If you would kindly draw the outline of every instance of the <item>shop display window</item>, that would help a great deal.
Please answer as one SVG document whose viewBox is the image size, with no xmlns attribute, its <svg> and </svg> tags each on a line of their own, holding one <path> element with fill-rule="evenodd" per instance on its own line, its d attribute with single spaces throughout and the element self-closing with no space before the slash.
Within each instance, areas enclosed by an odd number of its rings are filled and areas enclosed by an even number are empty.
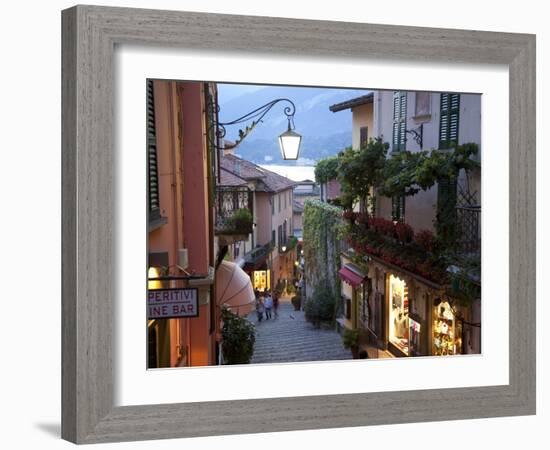
<svg viewBox="0 0 550 450">
<path fill-rule="evenodd" d="M 409 317 L 409 333 L 410 353 L 412 356 L 421 355 L 421 324 Z"/>
<path fill-rule="evenodd" d="M 253 285 L 254 289 L 257 289 L 262 292 L 270 289 L 270 279 L 268 270 L 257 270 L 253 272 Z"/>
<path fill-rule="evenodd" d="M 452 308 L 449 303 L 445 301 L 440 303 L 434 307 L 433 332 L 433 354 L 437 356 L 460 354 L 462 346 L 462 325 L 461 321 L 457 320 Z"/>
<path fill-rule="evenodd" d="M 389 341 L 403 353 L 409 356 L 409 307 L 408 288 L 405 282 L 394 275 L 390 275 L 389 280 L 389 299 L 390 303 L 389 320 Z"/>
</svg>

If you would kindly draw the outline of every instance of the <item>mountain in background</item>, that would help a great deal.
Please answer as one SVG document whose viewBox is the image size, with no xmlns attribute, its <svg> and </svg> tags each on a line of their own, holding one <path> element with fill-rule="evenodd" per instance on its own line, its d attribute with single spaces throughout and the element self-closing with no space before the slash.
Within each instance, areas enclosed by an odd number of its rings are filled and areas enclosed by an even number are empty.
<svg viewBox="0 0 550 450">
<path fill-rule="evenodd" d="M 352 119 L 350 110 L 333 113 L 328 109 L 330 105 L 351 99 L 366 94 L 366 90 L 272 86 L 230 85 L 218 84 L 219 93 L 218 100 L 220 107 L 219 117 L 221 122 L 231 121 L 277 98 L 288 98 L 296 104 L 296 111 L 294 119 L 295 130 L 303 136 L 299 164 L 311 165 L 318 160 L 334 154 L 351 144 Z M 278 136 L 287 129 L 287 120 L 283 110 L 289 103 L 280 101 L 264 118 L 251 133 L 236 149 L 236 153 L 242 157 L 259 164 L 296 164 L 295 162 L 282 160 L 278 144 Z M 226 139 L 235 141 L 239 130 L 251 124 L 249 122 L 226 128 Z"/>
</svg>

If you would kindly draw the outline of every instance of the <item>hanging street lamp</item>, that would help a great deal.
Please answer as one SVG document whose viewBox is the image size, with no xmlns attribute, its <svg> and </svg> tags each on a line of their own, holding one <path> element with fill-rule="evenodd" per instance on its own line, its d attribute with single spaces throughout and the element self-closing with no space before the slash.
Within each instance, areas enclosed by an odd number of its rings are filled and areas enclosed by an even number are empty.
<svg viewBox="0 0 550 450">
<path fill-rule="evenodd" d="M 301 141 L 302 138 L 301 135 L 294 131 L 291 127 L 290 120 L 289 121 L 287 130 L 279 136 L 279 144 L 282 158 L 285 160 L 297 160 L 298 158 Z"/>
<path fill-rule="evenodd" d="M 286 130 L 278 137 L 281 156 L 284 160 L 298 160 L 302 136 L 295 131 L 294 122 L 294 117 L 296 110 L 295 104 L 289 98 L 279 98 L 271 101 L 240 117 L 234 120 L 226 122 L 218 122 L 216 134 L 217 141 L 214 147 L 219 148 L 218 142 L 225 137 L 226 131 L 226 127 L 247 122 L 252 120 L 251 124 L 246 126 L 244 130 L 240 129 L 238 137 L 232 147 L 239 145 L 263 118 L 275 105 L 281 102 L 285 102 L 290 105 L 285 107 L 283 112 L 287 116 L 288 126 Z M 219 113 L 219 106 L 216 102 L 213 106 L 216 114 Z"/>
</svg>

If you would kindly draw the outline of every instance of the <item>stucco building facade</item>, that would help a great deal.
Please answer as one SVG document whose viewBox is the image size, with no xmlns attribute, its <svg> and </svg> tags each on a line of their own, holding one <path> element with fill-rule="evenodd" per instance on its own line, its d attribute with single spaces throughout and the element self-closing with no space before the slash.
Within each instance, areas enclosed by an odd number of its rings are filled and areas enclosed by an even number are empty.
<svg viewBox="0 0 550 450">
<path fill-rule="evenodd" d="M 481 297 L 476 297 L 466 305 L 449 295 L 448 286 L 444 286 L 413 270 L 404 269 L 405 264 L 395 264 L 374 254 L 368 254 L 359 263 L 353 249 L 342 252 L 340 275 L 342 279 L 342 314 L 338 319 L 339 329 L 361 329 L 362 342 L 371 354 L 381 350 L 385 356 L 412 356 L 481 353 Z M 331 107 L 335 112 L 350 107 L 353 115 L 353 148 L 361 146 L 361 127 L 366 138 L 377 137 L 389 143 L 388 158 L 403 151 L 451 151 L 456 144 L 475 143 L 480 150 L 473 158 L 481 162 L 481 100 L 479 95 L 443 93 L 391 91 L 375 91 L 370 94 Z M 370 214 L 394 224 L 401 222 L 411 225 L 413 232 L 436 232 L 435 224 L 442 203 L 443 185 L 437 184 L 412 196 L 393 198 L 375 195 L 374 207 Z M 460 171 L 456 188 L 456 213 L 457 227 L 461 232 L 457 244 L 465 256 L 479 260 L 481 232 L 481 169 L 477 168 L 467 173 Z M 369 113 L 360 110 L 366 103 L 370 109 Z M 472 279 L 474 284 L 481 284 L 481 279 Z M 449 267 L 451 271 L 460 269 Z"/>
</svg>

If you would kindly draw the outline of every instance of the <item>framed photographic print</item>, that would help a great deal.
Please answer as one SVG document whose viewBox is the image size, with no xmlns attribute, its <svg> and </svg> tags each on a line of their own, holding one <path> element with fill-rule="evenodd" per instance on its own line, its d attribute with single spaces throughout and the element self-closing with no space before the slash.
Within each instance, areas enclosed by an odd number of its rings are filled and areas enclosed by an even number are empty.
<svg viewBox="0 0 550 450">
<path fill-rule="evenodd" d="M 535 39 L 533 35 L 86 6 L 63 10 L 63 391 L 62 436 L 76 444 L 259 432 L 267 421 L 274 431 L 535 414 Z"/>
</svg>

